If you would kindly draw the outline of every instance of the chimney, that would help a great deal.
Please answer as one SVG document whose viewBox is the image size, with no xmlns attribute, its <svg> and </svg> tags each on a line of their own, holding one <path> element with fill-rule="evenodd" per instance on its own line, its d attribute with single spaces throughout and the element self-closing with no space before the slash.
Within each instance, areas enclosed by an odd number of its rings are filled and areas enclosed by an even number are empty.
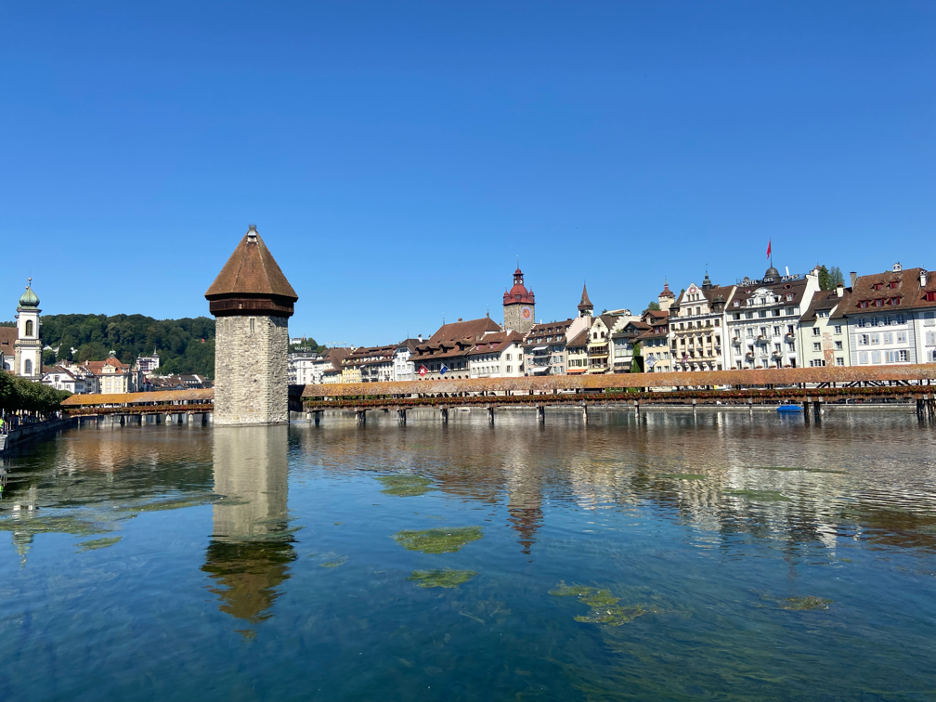
<svg viewBox="0 0 936 702">
<path fill-rule="evenodd" d="M 857 276 L 858 278 L 857 272 L 852 271 L 854 272 L 850 272 L 850 280 L 851 286 L 854 290 L 857 280 Z"/>
<path fill-rule="evenodd" d="M 920 284 L 921 288 L 925 287 L 927 282 L 927 272 L 925 269 L 921 269 L 920 274 Z"/>
<path fill-rule="evenodd" d="M 838 284 L 836 289 L 836 293 L 839 298 L 843 297 L 844 291 L 844 287 L 842 283 Z"/>
<path fill-rule="evenodd" d="M 463 320 L 463 319 L 459 317 L 458 320 L 458 322 L 462 322 Z"/>
<path fill-rule="evenodd" d="M 419 334 L 417 339 L 420 344 L 423 342 L 423 339 L 421 334 Z"/>
</svg>

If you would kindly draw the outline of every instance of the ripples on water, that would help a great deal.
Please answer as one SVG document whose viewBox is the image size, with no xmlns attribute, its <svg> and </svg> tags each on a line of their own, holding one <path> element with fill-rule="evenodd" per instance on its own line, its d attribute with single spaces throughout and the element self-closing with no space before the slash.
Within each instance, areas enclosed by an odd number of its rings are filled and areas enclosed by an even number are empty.
<svg viewBox="0 0 936 702">
<path fill-rule="evenodd" d="M 906 413 L 830 412 L 819 426 L 794 418 L 730 412 L 593 413 L 587 429 L 575 412 L 555 411 L 540 428 L 531 413 L 503 412 L 493 430 L 479 414 L 457 412 L 445 427 L 427 412 L 404 428 L 373 412 L 365 429 L 330 415 L 321 427 L 206 429 L 175 426 L 71 431 L 8 458 L 0 518 L 0 687 L 4 700 L 410 700 L 813 699 L 822 700 L 933 699 L 936 688 L 936 432 Z"/>
</svg>

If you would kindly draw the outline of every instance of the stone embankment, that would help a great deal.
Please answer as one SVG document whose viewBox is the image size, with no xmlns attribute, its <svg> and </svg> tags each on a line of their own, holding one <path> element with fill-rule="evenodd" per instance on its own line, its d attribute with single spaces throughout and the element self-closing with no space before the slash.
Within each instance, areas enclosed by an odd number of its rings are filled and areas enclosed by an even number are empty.
<svg viewBox="0 0 936 702">
<path fill-rule="evenodd" d="M 0 435 L 0 456 L 18 445 L 37 439 L 75 425 L 77 420 L 70 417 L 24 425 Z"/>
</svg>

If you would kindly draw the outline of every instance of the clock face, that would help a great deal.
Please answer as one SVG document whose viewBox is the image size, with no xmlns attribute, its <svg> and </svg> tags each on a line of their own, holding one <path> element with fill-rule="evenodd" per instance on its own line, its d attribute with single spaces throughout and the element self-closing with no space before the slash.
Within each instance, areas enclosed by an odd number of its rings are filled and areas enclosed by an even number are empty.
<svg viewBox="0 0 936 702">
<path fill-rule="evenodd" d="M 521 312 L 523 319 L 528 319 L 531 317 L 532 313 L 529 307 L 522 307 Z"/>
</svg>

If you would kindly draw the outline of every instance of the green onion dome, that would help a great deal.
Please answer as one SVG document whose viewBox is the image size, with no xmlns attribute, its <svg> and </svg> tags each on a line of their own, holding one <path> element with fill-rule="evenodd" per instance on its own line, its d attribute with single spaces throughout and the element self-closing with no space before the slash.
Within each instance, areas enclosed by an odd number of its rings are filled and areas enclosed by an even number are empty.
<svg viewBox="0 0 936 702">
<path fill-rule="evenodd" d="M 30 279 L 25 291 L 19 300 L 19 306 L 26 308 L 35 308 L 39 306 L 40 301 L 31 288 L 31 279 Z"/>
</svg>

